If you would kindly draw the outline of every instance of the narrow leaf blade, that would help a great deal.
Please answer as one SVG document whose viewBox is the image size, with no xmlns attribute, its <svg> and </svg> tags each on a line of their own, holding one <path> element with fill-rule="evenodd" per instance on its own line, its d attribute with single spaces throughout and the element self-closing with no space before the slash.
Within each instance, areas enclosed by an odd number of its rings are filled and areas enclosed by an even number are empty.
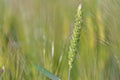
<svg viewBox="0 0 120 80">
<path fill-rule="evenodd" d="M 57 77 L 53 74 L 41 66 L 35 64 L 34 66 L 37 68 L 35 69 L 37 69 L 42 73 L 49 78 L 53 80 L 61 80 L 61 79 Z"/>
</svg>

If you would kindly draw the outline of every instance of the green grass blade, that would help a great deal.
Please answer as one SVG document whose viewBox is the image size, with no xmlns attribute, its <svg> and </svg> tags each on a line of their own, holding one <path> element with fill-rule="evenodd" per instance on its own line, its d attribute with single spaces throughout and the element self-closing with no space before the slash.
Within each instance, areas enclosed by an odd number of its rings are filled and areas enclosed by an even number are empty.
<svg viewBox="0 0 120 80">
<path fill-rule="evenodd" d="M 49 78 L 53 80 L 61 80 L 61 79 L 57 77 L 53 74 L 41 66 L 35 64 L 34 66 L 37 68 L 35 69 L 37 69 L 42 73 Z"/>
</svg>

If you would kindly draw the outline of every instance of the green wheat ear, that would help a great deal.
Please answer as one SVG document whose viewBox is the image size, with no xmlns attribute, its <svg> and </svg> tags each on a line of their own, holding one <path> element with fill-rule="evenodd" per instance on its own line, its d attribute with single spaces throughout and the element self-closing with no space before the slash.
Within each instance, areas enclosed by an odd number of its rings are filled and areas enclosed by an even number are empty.
<svg viewBox="0 0 120 80">
<path fill-rule="evenodd" d="M 78 45 L 80 37 L 81 28 L 81 24 L 82 14 L 81 16 L 82 13 L 81 8 L 82 10 L 82 5 L 80 4 L 78 8 L 76 18 L 75 19 L 74 28 L 71 41 L 70 43 L 68 55 L 68 62 L 69 70 L 73 69 L 72 68 L 72 64 L 74 60 L 75 55 L 77 52 Z"/>
</svg>

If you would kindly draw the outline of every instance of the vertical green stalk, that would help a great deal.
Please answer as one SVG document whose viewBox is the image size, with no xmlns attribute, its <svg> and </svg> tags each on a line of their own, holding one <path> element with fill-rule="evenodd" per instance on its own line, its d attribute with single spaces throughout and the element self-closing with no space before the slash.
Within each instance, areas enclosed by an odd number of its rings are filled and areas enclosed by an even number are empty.
<svg viewBox="0 0 120 80">
<path fill-rule="evenodd" d="M 81 27 L 81 23 L 82 15 L 81 17 L 82 11 L 81 12 L 82 5 L 80 4 L 78 8 L 76 17 L 74 25 L 74 28 L 71 41 L 70 43 L 68 55 L 68 68 L 69 66 L 68 75 L 68 80 L 70 80 L 70 74 L 72 67 L 73 62 L 75 57 L 75 55 L 77 52 L 78 45 L 80 37 Z"/>
</svg>

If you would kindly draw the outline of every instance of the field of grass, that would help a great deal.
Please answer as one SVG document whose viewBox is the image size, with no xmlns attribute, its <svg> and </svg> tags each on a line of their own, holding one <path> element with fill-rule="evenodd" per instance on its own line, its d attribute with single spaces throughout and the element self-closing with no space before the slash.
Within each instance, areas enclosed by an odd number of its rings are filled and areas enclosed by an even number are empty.
<svg viewBox="0 0 120 80">
<path fill-rule="evenodd" d="M 39 71 L 34 64 L 41 66 L 39 68 L 43 68 L 56 76 L 62 80 L 77 80 L 120 80 L 120 36 L 119 38 L 120 30 L 120 0 L 0 0 L 0 80 L 52 80 L 45 75 L 46 72 Z M 69 53 L 72 40 L 73 39 L 72 34 L 74 34 L 75 23 L 78 7 L 80 3 L 82 4 L 81 17 L 80 21 L 81 29 L 79 33 L 79 42 L 76 42 L 77 46 L 75 55 L 73 58 L 72 66 L 70 76 L 68 76 L 69 69 L 68 61 L 69 63 Z M 4 66 L 5 70 L 2 72 Z"/>
</svg>

